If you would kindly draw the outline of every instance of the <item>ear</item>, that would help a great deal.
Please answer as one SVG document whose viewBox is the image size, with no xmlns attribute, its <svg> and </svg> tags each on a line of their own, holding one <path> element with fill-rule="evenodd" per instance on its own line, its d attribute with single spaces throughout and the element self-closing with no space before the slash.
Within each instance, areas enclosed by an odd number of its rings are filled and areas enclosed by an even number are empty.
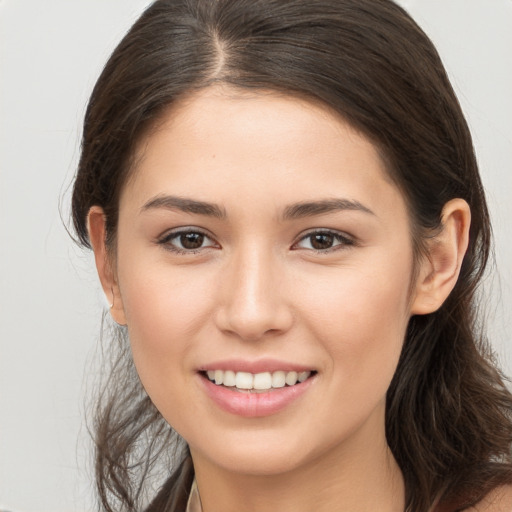
<svg viewBox="0 0 512 512">
<path fill-rule="evenodd" d="M 415 292 L 412 303 L 411 314 L 421 315 L 431 313 L 439 309 L 454 287 L 458 278 L 464 256 L 468 246 L 471 215 L 469 205 L 462 199 L 456 198 L 445 204 L 442 212 L 441 231 L 432 238 L 427 240 L 427 253 L 422 259 L 418 273 Z"/>
<path fill-rule="evenodd" d="M 102 208 L 98 206 L 92 206 L 88 213 L 88 229 L 89 237 L 94 253 L 96 266 L 102 287 L 108 302 L 111 305 L 110 310 L 111 315 L 115 322 L 124 326 L 126 322 L 122 300 L 113 264 L 112 257 L 109 253 L 106 246 L 106 217 Z"/>
</svg>

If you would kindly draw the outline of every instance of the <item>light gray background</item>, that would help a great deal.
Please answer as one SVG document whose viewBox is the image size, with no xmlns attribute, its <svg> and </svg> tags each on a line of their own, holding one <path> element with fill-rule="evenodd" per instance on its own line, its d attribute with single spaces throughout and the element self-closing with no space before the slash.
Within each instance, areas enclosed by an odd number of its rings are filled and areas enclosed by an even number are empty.
<svg viewBox="0 0 512 512">
<path fill-rule="evenodd" d="M 108 55 L 148 0 L 0 0 L 0 506 L 15 512 L 82 512 L 93 509 L 88 438 L 83 419 L 86 382 L 94 379 L 93 356 L 98 338 L 100 315 L 106 304 L 98 286 L 91 256 L 72 246 L 59 217 L 59 201 L 62 197 L 64 218 L 69 214 L 69 189 L 78 156 L 80 126 L 86 99 Z M 512 0 L 401 0 L 438 46 L 470 123 L 494 219 L 499 280 L 489 280 L 493 342 L 508 374 L 512 374 L 512 227 Z"/>
</svg>

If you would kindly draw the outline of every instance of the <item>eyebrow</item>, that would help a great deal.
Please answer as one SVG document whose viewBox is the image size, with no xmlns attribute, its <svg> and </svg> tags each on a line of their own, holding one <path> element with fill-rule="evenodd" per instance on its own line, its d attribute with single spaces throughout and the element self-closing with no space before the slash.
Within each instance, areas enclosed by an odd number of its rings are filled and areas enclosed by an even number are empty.
<svg viewBox="0 0 512 512">
<path fill-rule="evenodd" d="M 284 220 L 290 220 L 325 214 L 338 211 L 360 211 L 368 214 L 375 215 L 371 210 L 357 201 L 345 199 L 326 199 L 309 202 L 301 202 L 292 204 L 286 207 L 282 216 Z M 227 215 L 225 210 L 216 204 L 177 196 L 163 195 L 159 195 L 149 200 L 142 206 L 141 211 L 145 211 L 153 209 L 159 209 L 178 210 L 187 213 L 198 214 L 221 219 L 225 219 Z"/>
<path fill-rule="evenodd" d="M 338 211 L 360 211 L 372 215 L 376 215 L 371 210 L 359 202 L 354 200 L 342 199 L 326 199 L 317 201 L 295 203 L 285 208 L 283 216 L 283 219 L 290 220 L 325 214 Z"/>
<path fill-rule="evenodd" d="M 142 206 L 141 211 L 144 211 L 161 208 L 171 210 L 178 210 L 187 213 L 197 214 L 222 219 L 226 218 L 226 211 L 215 204 L 176 196 L 160 195 L 149 200 Z"/>
</svg>

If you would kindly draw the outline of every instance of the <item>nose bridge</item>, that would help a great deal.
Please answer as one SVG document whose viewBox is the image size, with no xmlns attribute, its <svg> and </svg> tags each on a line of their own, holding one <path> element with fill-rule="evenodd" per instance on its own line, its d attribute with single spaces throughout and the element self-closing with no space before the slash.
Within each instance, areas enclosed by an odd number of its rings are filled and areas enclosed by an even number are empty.
<svg viewBox="0 0 512 512">
<path fill-rule="evenodd" d="M 219 314 L 220 323 L 219 327 L 224 330 L 230 331 L 245 339 L 257 339 L 271 332 L 275 333 L 286 330 L 291 325 L 291 315 L 283 291 L 283 275 L 279 259 L 273 252 L 271 248 L 254 243 L 246 245 L 235 252 L 230 260 L 226 271 L 227 275 L 222 285 L 222 299 Z"/>
</svg>

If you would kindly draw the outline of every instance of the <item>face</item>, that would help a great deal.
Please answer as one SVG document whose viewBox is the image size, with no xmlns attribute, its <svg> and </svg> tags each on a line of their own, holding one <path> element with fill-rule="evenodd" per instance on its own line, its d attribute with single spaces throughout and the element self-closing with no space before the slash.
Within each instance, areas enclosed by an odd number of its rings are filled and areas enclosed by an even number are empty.
<svg viewBox="0 0 512 512">
<path fill-rule="evenodd" d="M 271 474 L 292 470 L 331 454 L 371 445 L 384 438 L 385 395 L 398 361 L 414 298 L 412 246 L 408 213 L 401 193 L 389 179 L 375 147 L 348 124 L 319 105 L 270 93 L 242 93 L 231 90 L 207 89 L 177 104 L 141 145 L 137 168 L 121 194 L 115 270 L 118 316 L 128 327 L 134 361 L 145 389 L 166 420 L 188 441 L 195 461 L 203 460 L 230 471 Z"/>
</svg>

